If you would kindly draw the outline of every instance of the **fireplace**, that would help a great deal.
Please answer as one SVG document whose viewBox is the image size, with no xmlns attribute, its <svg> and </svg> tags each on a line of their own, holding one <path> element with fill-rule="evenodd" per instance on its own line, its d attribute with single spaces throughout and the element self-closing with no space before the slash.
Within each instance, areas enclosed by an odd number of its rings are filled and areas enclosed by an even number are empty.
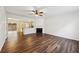
<svg viewBox="0 0 79 59">
<path fill-rule="evenodd" d="M 36 34 L 42 34 L 43 33 L 43 29 L 41 28 L 36 28 Z"/>
</svg>

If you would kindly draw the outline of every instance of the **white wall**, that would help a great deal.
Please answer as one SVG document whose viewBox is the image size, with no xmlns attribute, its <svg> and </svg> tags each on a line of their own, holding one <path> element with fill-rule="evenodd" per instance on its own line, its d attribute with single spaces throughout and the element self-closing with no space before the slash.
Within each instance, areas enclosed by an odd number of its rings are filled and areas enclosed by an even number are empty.
<svg viewBox="0 0 79 59">
<path fill-rule="evenodd" d="M 7 28 L 6 30 L 7 26 L 6 23 L 6 19 L 4 7 L 0 7 L 0 51 L 4 43 L 6 38 L 7 38 Z"/>
<path fill-rule="evenodd" d="M 55 15 L 51 17 L 46 18 L 45 21 L 45 31 L 46 33 L 58 36 L 67 38 L 77 40 L 79 40 L 79 12 L 72 12 L 74 13 L 69 13 L 57 15 Z"/>
<path fill-rule="evenodd" d="M 43 28 L 43 33 L 45 33 L 44 29 L 45 30 L 44 28 L 44 24 L 45 18 L 41 16 L 37 16 L 39 17 L 36 17 L 36 28 Z"/>
<path fill-rule="evenodd" d="M 40 17 L 37 16 L 34 20 L 35 21 L 35 25 L 34 23 L 35 27 L 33 28 L 31 28 L 27 29 L 27 28 L 24 30 L 24 34 L 36 33 L 36 28 L 43 28 L 43 33 L 45 33 L 44 30 L 44 18 Z"/>
<path fill-rule="evenodd" d="M 36 16 L 32 17 L 28 16 L 29 17 L 25 16 L 27 17 L 23 16 L 25 17 L 18 15 L 10 14 L 6 14 L 8 15 L 8 18 L 13 18 L 17 20 L 18 21 L 22 20 L 23 21 L 27 21 L 31 20 L 34 21 L 34 28 L 33 29 L 29 29 L 25 28 L 24 30 L 24 34 L 35 33 L 36 33 L 36 28 L 43 28 L 43 33 L 44 31 L 44 17 L 40 16 Z"/>
</svg>

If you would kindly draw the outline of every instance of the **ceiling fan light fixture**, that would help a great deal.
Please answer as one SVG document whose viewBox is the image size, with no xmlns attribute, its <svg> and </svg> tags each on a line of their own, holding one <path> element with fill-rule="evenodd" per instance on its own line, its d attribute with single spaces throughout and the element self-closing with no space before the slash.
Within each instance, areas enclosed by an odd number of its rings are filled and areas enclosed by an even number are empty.
<svg viewBox="0 0 79 59">
<path fill-rule="evenodd" d="M 44 12 L 37 10 L 32 10 L 32 13 L 36 16 L 43 16 L 43 14 Z"/>
<path fill-rule="evenodd" d="M 39 14 L 35 14 L 35 16 L 39 16 Z"/>
</svg>

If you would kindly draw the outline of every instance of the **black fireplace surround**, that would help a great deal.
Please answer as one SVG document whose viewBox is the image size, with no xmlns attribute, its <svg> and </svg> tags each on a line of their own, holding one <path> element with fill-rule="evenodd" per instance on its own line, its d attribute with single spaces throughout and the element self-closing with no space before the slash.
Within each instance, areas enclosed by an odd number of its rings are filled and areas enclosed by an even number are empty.
<svg viewBox="0 0 79 59">
<path fill-rule="evenodd" d="M 43 29 L 41 28 L 36 28 L 36 34 L 42 34 L 43 33 Z"/>
</svg>

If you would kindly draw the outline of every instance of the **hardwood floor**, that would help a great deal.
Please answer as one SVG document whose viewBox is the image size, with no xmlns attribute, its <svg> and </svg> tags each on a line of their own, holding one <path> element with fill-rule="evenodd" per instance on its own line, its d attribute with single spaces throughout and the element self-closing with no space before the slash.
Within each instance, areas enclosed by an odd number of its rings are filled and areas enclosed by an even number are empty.
<svg viewBox="0 0 79 59">
<path fill-rule="evenodd" d="M 16 33 L 15 31 L 15 34 L 10 33 L 7 40 L 6 41 L 3 47 L 1 52 L 4 53 L 78 53 L 79 51 L 79 42 L 77 41 L 64 38 L 51 35 L 47 34 L 38 35 L 34 34 L 23 35 L 23 33 L 22 32 Z"/>
</svg>

